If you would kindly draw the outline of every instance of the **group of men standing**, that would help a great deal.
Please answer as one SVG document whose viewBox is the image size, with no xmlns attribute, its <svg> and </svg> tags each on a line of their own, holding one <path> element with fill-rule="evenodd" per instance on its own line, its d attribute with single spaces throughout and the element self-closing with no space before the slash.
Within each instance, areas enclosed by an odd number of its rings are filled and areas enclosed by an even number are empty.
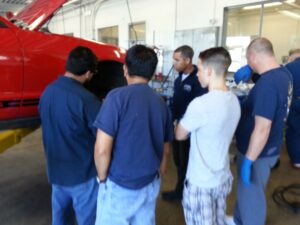
<svg viewBox="0 0 300 225">
<path fill-rule="evenodd" d="M 225 224 L 250 225 L 264 225 L 266 218 L 265 188 L 269 178 L 271 168 L 279 157 L 288 102 L 288 93 L 292 80 L 287 70 L 276 62 L 272 44 L 267 38 L 257 38 L 248 45 L 246 58 L 249 66 L 261 76 L 241 106 L 237 98 L 225 85 L 225 79 L 231 59 L 227 50 L 221 47 L 210 48 L 200 53 L 197 66 L 192 64 L 193 52 L 191 47 L 184 45 L 175 50 L 173 56 L 173 65 L 179 75 L 174 84 L 174 94 L 171 104 L 171 114 L 166 104 L 148 85 L 156 69 L 157 57 L 153 49 L 140 45 L 135 45 L 127 51 L 123 72 L 129 86 L 114 89 L 108 94 L 102 105 L 99 100 L 85 89 L 82 84 L 91 79 L 96 70 L 97 58 L 91 50 L 84 47 L 78 47 L 71 51 L 67 62 L 65 75 L 60 77 L 46 88 L 41 98 L 39 109 L 42 123 L 43 139 L 47 162 L 48 179 L 52 186 L 52 206 L 53 224 L 73 224 L 74 214 L 79 225 L 99 224 L 122 225 L 155 224 L 155 207 L 160 188 L 160 176 L 165 173 L 168 154 L 172 144 L 174 160 L 177 170 L 177 184 L 175 190 L 162 193 L 162 198 L 167 201 L 182 200 L 186 224 L 220 225 Z M 226 219 L 226 197 L 230 193 L 233 179 L 230 171 L 228 149 L 236 131 L 238 155 L 237 200 L 232 221 Z M 294 97 L 291 112 L 297 113 L 297 98 Z"/>
</svg>

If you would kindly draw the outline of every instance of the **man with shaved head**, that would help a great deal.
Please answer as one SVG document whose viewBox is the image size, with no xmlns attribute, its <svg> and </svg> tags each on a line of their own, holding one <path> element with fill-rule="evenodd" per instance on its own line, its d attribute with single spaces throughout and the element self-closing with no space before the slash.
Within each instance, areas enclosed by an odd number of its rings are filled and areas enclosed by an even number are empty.
<svg viewBox="0 0 300 225">
<path fill-rule="evenodd" d="M 237 194 L 237 199 L 234 212 L 234 222 L 228 224 L 245 225 L 264 225 L 266 220 L 266 201 L 264 191 L 268 181 L 271 169 L 278 159 L 283 137 L 284 120 L 287 112 L 288 94 L 289 86 L 291 82 L 290 77 L 285 68 L 280 66 L 275 57 L 272 44 L 268 39 L 260 37 L 254 40 L 248 46 L 246 55 L 248 64 L 252 70 L 260 75 L 260 78 L 249 94 L 242 106 L 242 115 L 237 129 L 236 136 L 238 152 L 237 165 L 238 171 Z"/>
</svg>

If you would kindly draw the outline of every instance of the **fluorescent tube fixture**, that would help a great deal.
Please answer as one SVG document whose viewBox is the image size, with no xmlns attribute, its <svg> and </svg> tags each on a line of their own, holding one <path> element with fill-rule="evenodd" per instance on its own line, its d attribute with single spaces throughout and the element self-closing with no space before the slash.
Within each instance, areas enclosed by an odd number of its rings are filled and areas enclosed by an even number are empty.
<svg viewBox="0 0 300 225">
<path fill-rule="evenodd" d="M 63 5 L 64 6 L 65 6 L 73 4 L 76 2 L 80 1 L 78 0 L 70 0 Z"/>
<path fill-rule="evenodd" d="M 295 3 L 295 0 L 286 0 L 285 3 Z"/>
<path fill-rule="evenodd" d="M 261 8 L 261 5 L 252 5 L 254 6 L 249 6 L 243 7 L 243 10 L 249 10 Z"/>
<path fill-rule="evenodd" d="M 243 10 L 248 10 L 257 9 L 262 7 L 262 5 L 252 5 L 254 6 L 249 6 L 243 7 Z M 270 7 L 282 5 L 282 3 L 280 2 L 275 2 L 271 3 L 268 3 L 264 4 L 264 7 Z"/>
<path fill-rule="evenodd" d="M 285 10 L 281 10 L 278 12 L 286 16 L 291 17 L 295 19 L 300 19 L 300 15 L 296 13 Z"/>
</svg>

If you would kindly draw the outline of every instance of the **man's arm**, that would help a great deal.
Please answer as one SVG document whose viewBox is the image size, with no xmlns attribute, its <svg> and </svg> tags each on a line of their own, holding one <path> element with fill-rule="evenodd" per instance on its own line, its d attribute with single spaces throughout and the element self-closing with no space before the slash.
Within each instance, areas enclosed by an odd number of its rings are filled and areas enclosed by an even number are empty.
<svg viewBox="0 0 300 225">
<path fill-rule="evenodd" d="M 189 133 L 188 131 L 184 129 L 182 125 L 180 123 L 176 126 L 175 131 L 175 136 L 176 140 L 184 140 L 188 139 Z"/>
<path fill-rule="evenodd" d="M 104 132 L 102 130 L 98 129 L 97 134 L 94 153 L 94 158 L 99 179 L 101 180 L 99 181 L 104 181 L 107 177 L 107 175 L 111 159 L 112 150 L 113 142 L 113 138 Z"/>
<path fill-rule="evenodd" d="M 251 182 L 252 163 L 258 158 L 267 142 L 270 132 L 272 124 L 272 121 L 263 117 L 259 116 L 255 116 L 255 126 L 250 138 L 248 149 L 242 163 L 240 170 L 240 175 L 243 182 L 246 186 L 249 186 Z"/>
<path fill-rule="evenodd" d="M 255 126 L 250 138 L 250 140 L 246 156 L 249 160 L 255 161 L 258 157 L 259 156 L 268 140 L 272 124 L 272 121 L 263 117 L 259 116 L 255 116 Z"/>
<path fill-rule="evenodd" d="M 166 173 L 167 169 L 167 165 L 168 157 L 170 150 L 171 146 L 170 143 L 164 143 L 164 146 L 163 155 L 160 167 L 160 171 L 161 175 L 164 175 Z"/>
</svg>

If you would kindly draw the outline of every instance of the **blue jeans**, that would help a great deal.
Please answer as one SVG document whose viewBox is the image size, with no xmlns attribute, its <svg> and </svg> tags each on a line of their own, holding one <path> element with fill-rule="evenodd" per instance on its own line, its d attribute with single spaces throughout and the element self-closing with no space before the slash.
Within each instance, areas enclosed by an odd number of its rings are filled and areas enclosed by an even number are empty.
<svg viewBox="0 0 300 225">
<path fill-rule="evenodd" d="M 120 186 L 108 179 L 105 183 L 100 183 L 99 191 L 98 196 L 96 225 L 130 225 L 155 225 L 155 213 L 156 201 L 159 193 L 160 185 L 160 180 L 157 176 L 151 183 L 144 187 L 140 189 L 135 190 L 129 189 L 124 188 Z"/>
<path fill-rule="evenodd" d="M 95 177 L 84 183 L 72 186 L 63 186 L 52 184 L 52 225 L 75 225 L 74 216 L 74 212 L 76 217 L 78 225 L 94 225 L 96 216 L 96 204 L 98 188 L 98 184 Z"/>
</svg>

